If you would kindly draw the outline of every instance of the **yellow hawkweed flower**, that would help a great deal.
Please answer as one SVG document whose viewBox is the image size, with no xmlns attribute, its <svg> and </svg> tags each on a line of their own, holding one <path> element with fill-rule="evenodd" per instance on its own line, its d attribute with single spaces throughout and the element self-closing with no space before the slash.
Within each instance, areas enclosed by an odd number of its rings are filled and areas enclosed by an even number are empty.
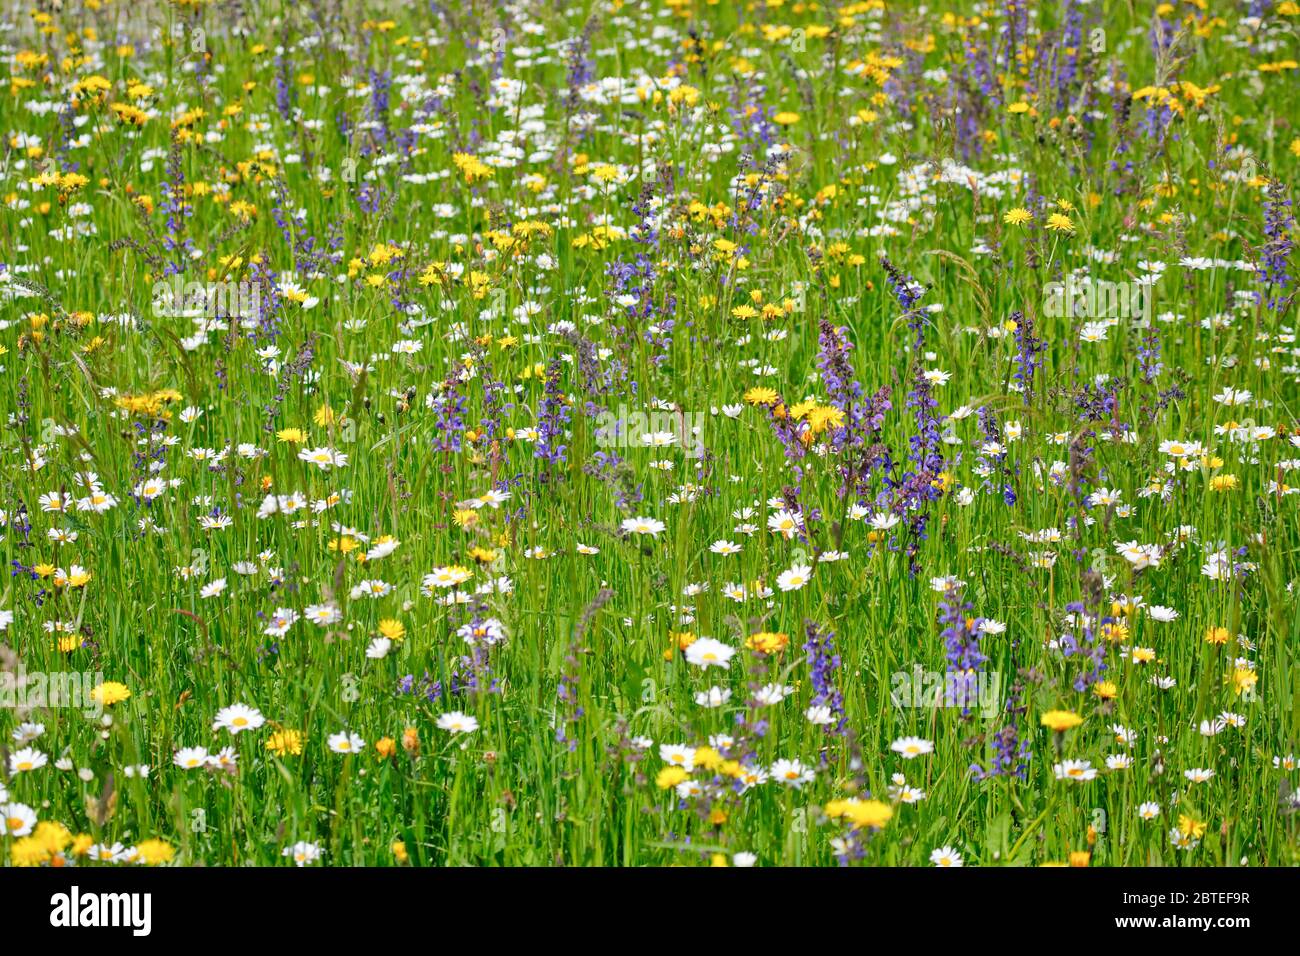
<svg viewBox="0 0 1300 956">
<path fill-rule="evenodd" d="M 1061 232 L 1068 234 L 1074 234 L 1075 230 L 1075 225 L 1068 215 L 1060 213 L 1054 213 L 1048 219 L 1047 224 L 1047 228 L 1052 231 Z"/>
<path fill-rule="evenodd" d="M 1078 726 L 1083 723 L 1083 719 L 1072 711 L 1052 710 L 1041 715 L 1040 720 L 1041 725 L 1049 728 L 1059 733 Z"/>
<path fill-rule="evenodd" d="M 862 800 L 854 799 L 830 801 L 824 808 L 826 815 L 835 818 L 843 818 L 849 821 L 853 829 L 867 828 L 882 829 L 893 816 L 893 810 L 889 805 L 878 800 Z"/>
<path fill-rule="evenodd" d="M 171 845 L 160 839 L 154 838 L 141 842 L 137 847 L 137 858 L 142 862 L 148 865 L 159 865 L 171 861 L 176 853 Z"/>
<path fill-rule="evenodd" d="M 678 784 L 688 779 L 688 774 L 682 767 L 675 765 L 663 767 L 656 776 L 656 784 L 659 788 L 664 790 L 672 788 Z"/>
<path fill-rule="evenodd" d="M 1221 645 L 1228 643 L 1231 638 L 1231 634 L 1226 627 L 1218 626 L 1209 626 L 1205 633 L 1205 641 L 1212 644 Z"/>
<path fill-rule="evenodd" d="M 789 643 L 789 637 L 786 633 L 772 632 L 761 632 L 750 635 L 746 640 L 746 648 L 765 654 L 777 654 L 785 650 Z"/>
<path fill-rule="evenodd" d="M 302 751 L 302 735 L 299 731 L 290 729 L 280 729 L 271 734 L 265 742 L 265 748 L 278 756 L 293 755 L 300 755 Z"/>
<path fill-rule="evenodd" d="M 126 700 L 132 695 L 130 689 L 120 682 L 103 682 L 91 690 L 91 698 L 103 706 L 111 706 Z"/>
<path fill-rule="evenodd" d="M 1234 668 L 1230 681 L 1233 685 L 1237 696 L 1241 696 L 1255 687 L 1258 681 L 1258 675 L 1252 668 Z"/>
</svg>

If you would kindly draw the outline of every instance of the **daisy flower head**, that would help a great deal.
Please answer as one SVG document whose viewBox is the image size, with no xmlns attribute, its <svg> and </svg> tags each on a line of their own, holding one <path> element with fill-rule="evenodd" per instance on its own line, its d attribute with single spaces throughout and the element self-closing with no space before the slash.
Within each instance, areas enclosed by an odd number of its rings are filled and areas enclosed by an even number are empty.
<svg viewBox="0 0 1300 956">
<path fill-rule="evenodd" d="M 479 724 L 476 718 L 465 714 L 459 711 L 452 711 L 440 715 L 437 721 L 437 727 L 452 734 L 467 734 L 479 729 Z"/>
<path fill-rule="evenodd" d="M 366 745 L 364 739 L 354 732 L 340 731 L 329 736 L 327 742 L 329 749 L 333 752 L 339 754 L 348 754 L 364 751 Z"/>
<path fill-rule="evenodd" d="M 237 734 L 245 731 L 259 729 L 265 722 L 265 717 L 256 709 L 240 703 L 236 703 L 220 710 L 216 715 L 213 726 L 213 730 L 225 729 L 232 734 Z"/>
<path fill-rule="evenodd" d="M 685 655 L 688 662 L 693 665 L 705 669 L 712 667 L 718 667 L 722 669 L 729 669 L 730 659 L 736 654 L 736 649 L 715 639 L 703 637 L 693 642 L 686 648 Z"/>
</svg>

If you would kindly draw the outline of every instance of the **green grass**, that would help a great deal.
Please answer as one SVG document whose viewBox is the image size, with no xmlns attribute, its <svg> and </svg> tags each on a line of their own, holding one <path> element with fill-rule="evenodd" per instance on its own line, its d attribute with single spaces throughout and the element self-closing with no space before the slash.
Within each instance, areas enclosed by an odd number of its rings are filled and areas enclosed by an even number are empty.
<svg viewBox="0 0 1300 956">
<path fill-rule="evenodd" d="M 292 865 L 284 849 L 311 842 L 325 865 L 702 865 L 752 853 L 760 865 L 927 865 L 942 846 L 975 865 L 1169 865 L 1289 865 L 1296 862 L 1297 640 L 1296 385 L 1294 220 L 1268 232 L 1300 169 L 1294 2 L 1251 21 L 1244 5 L 1044 4 L 1007 54 L 1006 14 L 944 0 L 920 16 L 907 5 L 479 4 L 453 15 L 358 4 L 68 4 L 50 20 L 9 13 L 0 217 L 1 437 L 6 672 L 94 674 L 131 692 L 93 718 L 82 705 L 0 708 L 9 825 L 0 860 L 47 864 L 118 843 L 146 858 L 205 865 Z M 940 679 L 949 666 L 937 577 L 959 578 L 962 640 L 977 644 L 991 708 L 898 707 L 890 692 L 915 669 Z M 1100 341 L 1083 341 L 1088 318 L 1051 308 L 1049 286 L 1075 269 L 1113 284 L 1151 279 L 1150 317 L 1118 315 Z M 250 282 L 263 312 L 242 325 L 220 309 L 199 343 L 193 319 L 155 310 L 155 284 Z M 608 418 L 665 411 L 698 431 L 703 453 L 609 442 Z M 939 463 L 908 458 L 921 427 L 908 395 L 925 369 L 951 373 L 932 388 Z M 805 717 L 820 684 L 807 647 L 810 633 L 833 636 L 831 725 Z M 705 748 L 720 733 L 735 743 L 695 752 L 697 796 L 678 797 L 660 746 Z M 1008 726 L 1031 754 L 1020 774 L 977 775 Z M 818 358 L 836 328 L 862 397 L 846 401 Z M 339 620 L 265 633 L 274 613 L 334 603 Z M 804 786 L 735 781 L 785 758 L 814 771 Z M 736 650 L 726 670 L 688 662 L 682 632 Z M 640 90 L 621 105 L 569 87 L 583 72 Z M 234 768 L 175 766 L 181 748 L 231 746 Z M 267 723 L 236 736 L 212 726 L 219 709 L 254 706 Z M 928 288 L 910 315 L 894 294 L 881 257 Z M 489 617 L 507 637 L 475 655 L 457 629 Z M 781 497 L 804 517 L 804 535 L 767 530 Z M 474 572 L 459 588 L 421 587 L 424 576 L 450 566 Z M 268 493 L 330 506 L 258 516 Z M 1123 542 L 1160 546 L 1158 565 L 1140 568 L 1118 551 Z M 556 461 L 534 430 L 565 407 Z M 875 429 L 853 424 L 882 387 L 891 402 Z M 346 466 L 322 470 L 297 455 L 321 447 L 347 454 Z M 386 657 L 366 656 L 384 621 L 402 625 Z M 332 753 L 327 738 L 345 730 L 365 740 L 364 753 Z M 116 506 L 81 509 L 88 471 Z M 453 735 L 436 724 L 449 711 L 474 716 L 477 730 Z M 1054 764 L 1089 760 L 1095 780 L 1058 779 Z M 1225 581 L 1203 573 L 1217 551 L 1237 552 Z M 761 631 L 789 638 L 770 656 L 745 647 Z M 772 682 L 792 689 L 782 702 L 759 707 L 754 692 Z M 934 751 L 905 760 L 890 745 L 915 735 Z M 1024 330 L 1043 344 L 1025 390 Z M 269 749 L 276 731 L 300 733 L 300 754 Z M 510 494 L 500 507 L 459 507 L 495 488 Z M 804 564 L 812 580 L 786 592 L 777 577 Z M 1004 456 L 984 448 L 983 414 L 1002 435 Z M 1041 722 L 1053 710 L 1082 718 L 1061 734 Z M 149 502 L 134 489 L 148 478 L 176 483 Z M 401 542 L 390 555 L 358 561 L 384 535 Z M 1201 443 L 1184 469 L 1165 442 Z M 621 530 L 639 516 L 664 522 L 656 535 Z M 695 702 L 714 685 L 732 694 L 720 708 Z M 782 444 L 792 415 L 816 434 Z M 1120 491 L 1118 506 L 1086 501 L 1098 488 Z M 45 823 L 28 836 L 16 804 Z M 20 772 L 23 747 L 49 762 Z M 276 293 L 291 278 L 312 303 Z M 871 513 L 902 519 L 873 534 Z M 925 798 L 901 800 L 894 774 Z"/>
</svg>

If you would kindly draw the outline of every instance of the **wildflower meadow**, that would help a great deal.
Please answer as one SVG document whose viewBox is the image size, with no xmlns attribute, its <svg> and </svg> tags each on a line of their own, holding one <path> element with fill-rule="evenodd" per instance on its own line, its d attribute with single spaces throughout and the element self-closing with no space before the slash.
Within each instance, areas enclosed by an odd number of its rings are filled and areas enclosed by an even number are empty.
<svg viewBox="0 0 1300 956">
<path fill-rule="evenodd" d="M 1300 181 L 1300 6 L 1293 0 L 914 0 L 617 0 L 378 3 L 365 0 L 12 0 L 0 10 L 0 615 L 0 863 L 14 867 L 867 866 L 1281 867 L 1300 863 L 1300 368 L 1296 186 Z"/>
</svg>

